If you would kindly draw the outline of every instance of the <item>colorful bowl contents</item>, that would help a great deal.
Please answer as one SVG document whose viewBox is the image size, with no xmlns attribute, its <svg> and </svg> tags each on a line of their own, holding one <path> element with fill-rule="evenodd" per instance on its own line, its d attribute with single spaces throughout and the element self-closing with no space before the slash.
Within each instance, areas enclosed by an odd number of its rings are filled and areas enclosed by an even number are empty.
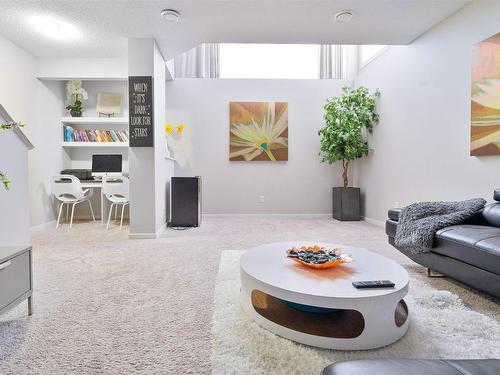
<svg viewBox="0 0 500 375">
<path fill-rule="evenodd" d="M 338 248 L 332 249 L 331 250 L 316 245 L 307 247 L 306 246 L 296 247 L 295 246 L 286 251 L 286 256 L 291 259 L 310 268 L 319 269 L 324 269 L 333 267 L 345 263 L 352 262 L 352 258 L 350 254 L 342 254 L 342 249 Z"/>
</svg>

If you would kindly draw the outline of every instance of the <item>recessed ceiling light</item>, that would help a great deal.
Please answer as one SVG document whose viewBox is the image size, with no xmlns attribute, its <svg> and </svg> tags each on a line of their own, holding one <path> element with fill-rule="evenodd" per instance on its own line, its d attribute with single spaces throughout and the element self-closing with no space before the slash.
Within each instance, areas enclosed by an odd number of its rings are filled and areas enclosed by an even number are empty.
<svg viewBox="0 0 500 375">
<path fill-rule="evenodd" d="M 351 11 L 343 11 L 336 13 L 335 16 L 336 21 L 340 23 L 346 23 L 350 22 L 353 17 L 353 12 Z"/>
<path fill-rule="evenodd" d="M 39 33 L 56 40 L 67 40 L 76 38 L 80 35 L 78 29 L 74 26 L 68 23 L 54 18 L 49 16 L 34 16 L 29 19 L 29 22 L 34 30 Z"/>
<path fill-rule="evenodd" d="M 171 9 L 165 9 L 160 12 L 162 18 L 169 22 L 178 22 L 180 18 L 180 14 L 178 11 Z"/>
</svg>

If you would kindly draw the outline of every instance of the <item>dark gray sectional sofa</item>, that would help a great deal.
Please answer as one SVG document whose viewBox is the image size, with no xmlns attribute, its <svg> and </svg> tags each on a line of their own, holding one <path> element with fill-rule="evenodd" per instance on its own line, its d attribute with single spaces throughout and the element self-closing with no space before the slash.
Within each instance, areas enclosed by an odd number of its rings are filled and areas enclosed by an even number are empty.
<svg viewBox="0 0 500 375">
<path fill-rule="evenodd" d="M 321 375 L 413 375 L 496 375 L 500 374 L 500 360 L 495 359 L 467 360 L 428 360 L 406 359 L 369 359 L 365 360 L 358 360 L 338 362 L 327 367 L 322 371 Z"/>
<path fill-rule="evenodd" d="M 397 249 L 417 263 L 495 297 L 500 298 L 500 189 L 494 192 L 495 203 L 489 204 L 472 218 L 463 223 L 443 228 L 436 233 L 432 252 L 413 254 L 401 249 Z M 386 222 L 386 232 L 390 244 L 397 248 L 394 242 L 395 233 L 399 217 L 400 209 L 391 209 L 388 213 L 389 218 Z"/>
</svg>

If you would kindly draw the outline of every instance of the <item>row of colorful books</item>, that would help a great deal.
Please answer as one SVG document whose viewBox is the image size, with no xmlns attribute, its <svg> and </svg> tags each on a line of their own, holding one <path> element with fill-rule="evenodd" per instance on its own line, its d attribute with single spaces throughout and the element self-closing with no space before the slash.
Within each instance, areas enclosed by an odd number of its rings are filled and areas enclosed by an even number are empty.
<svg viewBox="0 0 500 375">
<path fill-rule="evenodd" d="M 128 142 L 129 140 L 128 131 L 112 130 L 87 130 L 83 129 L 79 130 L 69 126 L 64 126 L 64 141 L 67 142 Z"/>
</svg>

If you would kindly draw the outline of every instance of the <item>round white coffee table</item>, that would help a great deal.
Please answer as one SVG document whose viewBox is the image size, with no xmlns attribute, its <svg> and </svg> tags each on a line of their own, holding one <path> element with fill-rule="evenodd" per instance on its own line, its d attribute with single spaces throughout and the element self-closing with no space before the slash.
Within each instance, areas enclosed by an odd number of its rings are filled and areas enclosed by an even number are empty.
<svg viewBox="0 0 500 375">
<path fill-rule="evenodd" d="M 364 249 L 324 243 L 308 242 L 284 242 L 263 245 L 249 250 L 241 257 L 241 301 L 244 309 L 252 319 L 265 328 L 278 335 L 300 343 L 322 348 L 352 350 L 370 349 L 380 347 L 393 343 L 405 334 L 409 325 L 408 307 L 403 300 L 408 290 L 409 278 L 408 273 L 397 263 L 389 259 Z M 354 262 L 323 270 L 310 269 L 285 257 L 285 251 L 292 246 L 312 245 L 317 244 L 328 248 L 341 247 L 344 253 L 351 253 Z M 396 284 L 394 288 L 357 289 L 352 286 L 352 281 L 390 280 Z"/>
</svg>

